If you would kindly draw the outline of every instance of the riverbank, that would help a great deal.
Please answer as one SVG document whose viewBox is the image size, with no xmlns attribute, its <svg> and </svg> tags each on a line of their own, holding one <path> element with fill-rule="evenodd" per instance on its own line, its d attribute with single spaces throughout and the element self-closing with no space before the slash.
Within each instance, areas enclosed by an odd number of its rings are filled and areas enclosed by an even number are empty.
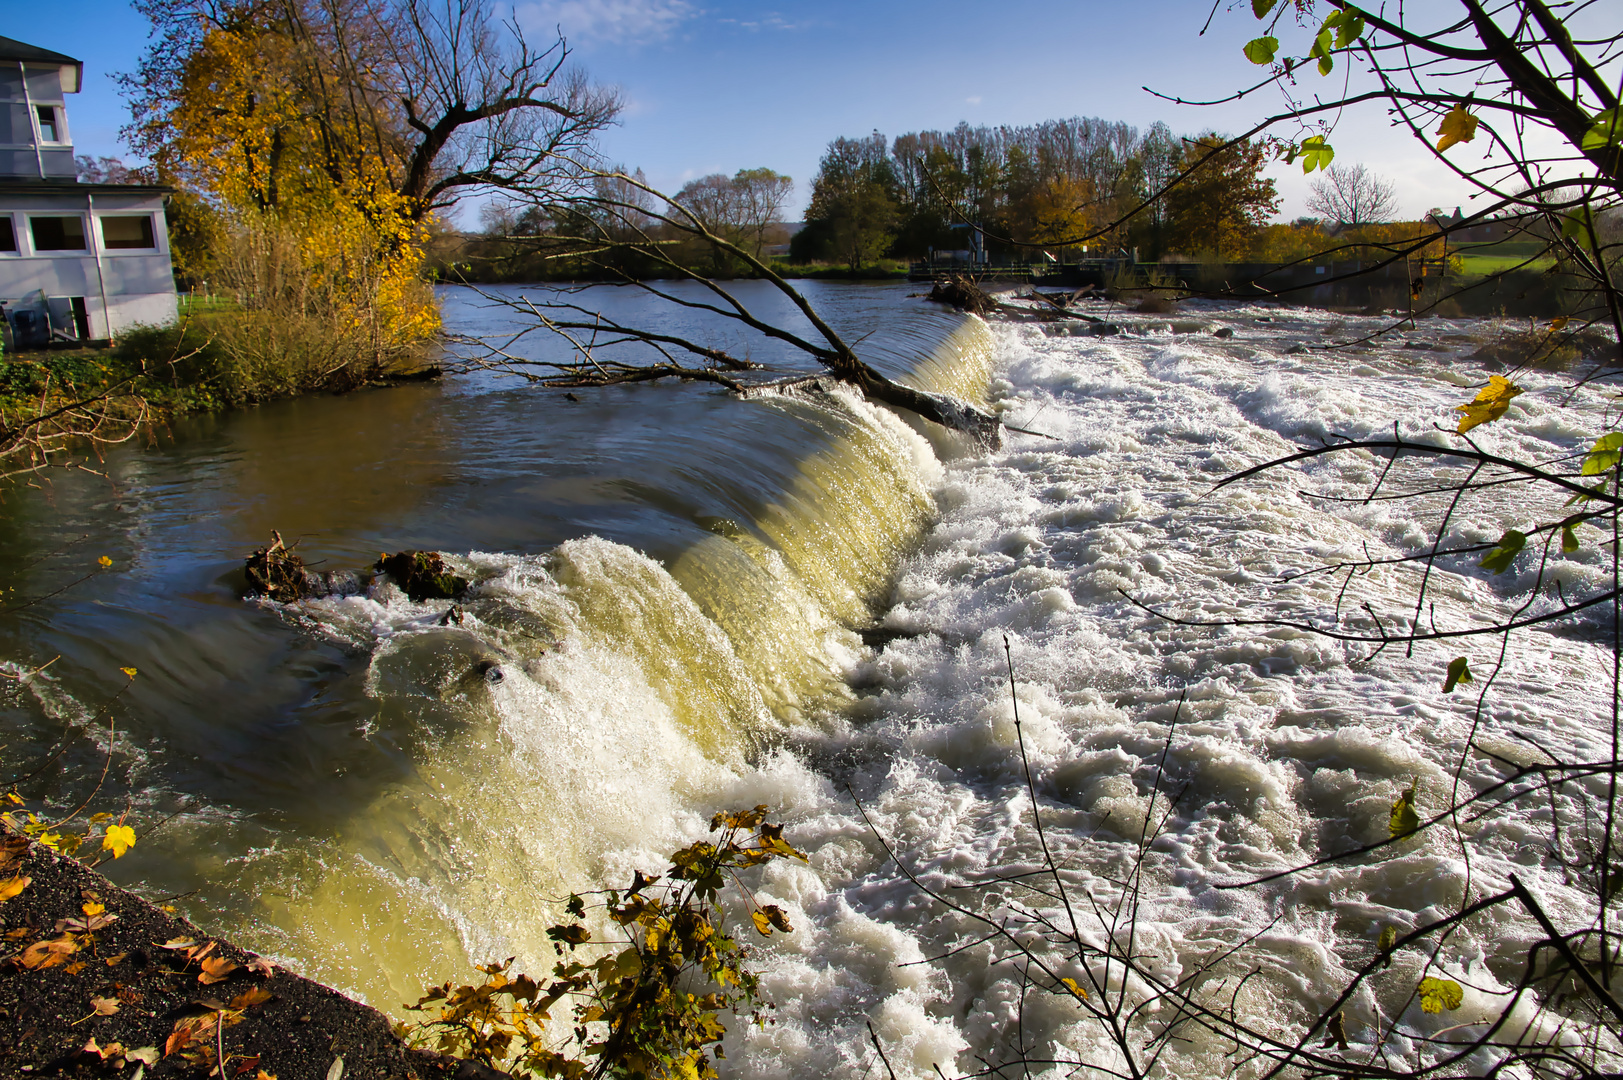
<svg viewBox="0 0 1623 1080">
<path fill-rule="evenodd" d="M 117 886 L 91 868 L 10 833 L 0 843 L 0 879 L 25 882 L 20 892 L 0 904 L 5 960 L 0 966 L 0 1019 L 13 1034 L 0 1042 L 0 1072 L 7 1076 L 127 1074 L 129 1067 L 155 1078 L 211 1068 L 223 1052 L 227 1075 L 298 1080 L 328 1080 L 335 1076 L 420 1080 L 457 1076 L 461 1062 L 405 1047 L 384 1015 L 329 988 L 286 971 Z"/>
</svg>

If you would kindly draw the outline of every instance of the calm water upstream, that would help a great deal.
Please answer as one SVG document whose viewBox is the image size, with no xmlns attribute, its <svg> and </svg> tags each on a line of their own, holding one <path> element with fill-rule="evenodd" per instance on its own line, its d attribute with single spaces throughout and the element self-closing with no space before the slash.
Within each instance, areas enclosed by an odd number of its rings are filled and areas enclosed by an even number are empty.
<svg viewBox="0 0 1623 1080">
<path fill-rule="evenodd" d="M 1378 864 L 1331 868 L 1238 895 L 1212 885 L 1380 833 L 1394 793 L 1414 775 L 1439 784 L 1463 751 L 1470 703 L 1439 694 L 1444 652 L 1376 658 L 1295 632 L 1172 627 L 1126 604 L 1120 589 L 1187 614 L 1323 616 L 1340 583 L 1316 576 L 1276 588 L 1277 576 L 1354 552 L 1407 552 L 1430 542 L 1429 521 L 1404 504 L 1324 504 L 1298 489 L 1358 492 L 1377 466 L 1348 458 L 1210 494 L 1213 480 L 1327 433 L 1364 434 L 1443 421 L 1482 373 L 1464 361 L 1480 323 L 1432 321 L 1415 334 L 1438 347 L 1291 355 L 1292 344 L 1357 337 L 1365 321 L 1311 312 L 1216 307 L 1100 340 L 984 323 L 909 300 L 907 287 L 808 284 L 813 300 L 874 364 L 924 386 L 978 398 L 1056 439 L 1017 436 L 992 455 L 839 392 L 738 401 L 712 388 L 663 386 L 563 394 L 485 375 L 206 417 L 108 454 L 104 477 L 72 472 L 7 492 L 0 508 L 0 587 L 40 601 L 0 619 L 0 659 L 18 672 L 59 656 L 46 675 L 3 687 L 5 760 L 26 773 L 67 745 L 34 783 L 67 805 L 113 752 L 103 805 L 133 805 L 140 844 L 110 871 L 214 930 L 389 1010 L 476 961 L 511 956 L 537 974 L 551 965 L 546 901 L 655 868 L 723 807 L 778 806 L 811 864 L 771 868 L 762 887 L 798 928 L 763 945 L 762 966 L 779 1023 L 728 1037 L 737 1076 L 864 1075 L 867 1020 L 894 1046 L 897 1075 L 923 1076 L 1008 1049 L 1020 984 L 981 947 L 919 965 L 973 930 L 925 904 L 867 833 L 845 790 L 849 783 L 922 872 L 940 879 L 1028 864 L 1036 849 L 1002 673 L 1002 634 L 1013 637 L 1026 737 L 1062 861 L 1106 889 L 1143 817 L 1174 701 L 1190 699 L 1167 755 L 1170 783 L 1190 793 L 1155 847 L 1145 928 L 1171 973 L 1273 919 L 1244 1010 L 1286 1016 L 1327 1003 L 1345 943 L 1446 910 L 1464 891 L 1464 862 L 1440 837 Z M 1527 635 L 1497 686 L 1480 741 L 1527 729 L 1576 754 L 1599 739 L 1606 656 L 1578 622 Z M 275 528 L 324 568 L 363 568 L 385 550 L 438 549 L 478 582 L 461 625 L 439 626 L 446 602 L 413 603 L 389 585 L 284 606 L 239 599 L 241 559 Z M 1562 376 L 1535 376 L 1487 442 L 1535 458 L 1573 451 L 1598 431 L 1599 393 L 1566 402 Z M 1538 864 L 1536 815 L 1507 815 L 1479 838 L 1473 873 L 1489 878 L 1520 866 L 1561 906 L 1579 900 Z M 787 372 L 806 368 L 792 355 L 606 288 L 585 301 L 726 344 Z M 1462 564 L 1440 586 L 1463 612 L 1506 611 L 1530 575 L 1487 576 Z M 1103 1054 L 1073 1013 L 1055 1006 L 1026 1017 L 1026 1046 Z M 451 329 L 498 334 L 513 321 L 466 290 L 445 291 Z M 1173 1075 L 1212 1075 L 1227 1048 L 1195 1039 L 1167 1064 Z M 1509 505 L 1457 523 L 1455 539 L 1494 538 L 1528 508 Z M 1460 936 L 1481 986 L 1516 943 Z M 1583 551 L 1557 570 L 1574 588 L 1601 581 L 1602 566 Z M 1399 606 L 1408 584 L 1376 575 L 1359 598 Z M 746 283 L 740 293 L 774 318 L 790 314 L 770 293 Z M 875 650 L 856 631 L 878 625 L 904 635 Z"/>
</svg>

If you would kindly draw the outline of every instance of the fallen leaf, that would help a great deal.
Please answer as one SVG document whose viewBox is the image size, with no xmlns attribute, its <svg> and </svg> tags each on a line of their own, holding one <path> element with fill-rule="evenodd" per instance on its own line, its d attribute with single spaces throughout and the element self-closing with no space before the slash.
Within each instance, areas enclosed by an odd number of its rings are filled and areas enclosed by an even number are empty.
<svg viewBox="0 0 1623 1080">
<path fill-rule="evenodd" d="M 1473 141 L 1480 118 L 1469 113 L 1463 104 L 1456 104 L 1445 117 L 1437 133 L 1440 137 L 1437 146 L 1437 151 L 1441 153 L 1457 143 Z"/>
<path fill-rule="evenodd" d="M 241 966 L 236 963 L 223 957 L 210 957 L 201 961 L 202 970 L 198 976 L 198 980 L 205 984 L 211 984 L 225 980 L 233 972 Z"/>
<path fill-rule="evenodd" d="M 1519 386 L 1501 376 L 1492 375 L 1486 387 L 1482 389 L 1470 403 L 1455 407 L 1455 411 L 1462 413 L 1457 429 L 1458 433 L 1463 434 L 1475 427 L 1498 419 L 1506 412 L 1511 400 L 1523 392 Z"/>
<path fill-rule="evenodd" d="M 160 945 L 161 948 L 172 950 L 190 950 L 200 943 L 195 939 L 179 937 L 168 940 L 169 941 Z"/>
<path fill-rule="evenodd" d="M 120 1007 L 120 1003 L 116 998 L 108 997 L 91 997 L 90 1002 L 97 1015 L 107 1016 L 116 1014 Z"/>
<path fill-rule="evenodd" d="M 90 917 L 96 916 L 102 914 L 105 910 L 105 906 L 100 903 L 86 903 L 80 906 L 85 916 Z"/>
<path fill-rule="evenodd" d="M 18 962 L 24 967 L 30 969 L 44 969 L 65 964 L 68 956 L 77 951 L 80 946 L 69 936 L 65 935 L 59 938 L 37 942 L 26 949 L 18 958 Z"/>
<path fill-rule="evenodd" d="M 9 869 L 13 864 L 21 861 L 27 850 L 28 844 L 26 838 L 19 836 L 10 836 L 0 841 L 0 871 Z"/>
<path fill-rule="evenodd" d="M 31 880 L 28 876 L 19 875 L 8 880 L 0 881 L 0 903 L 19 895 L 27 887 Z"/>
<path fill-rule="evenodd" d="M 325 1080 L 342 1080 L 344 1073 L 344 1061 L 342 1056 L 336 1056 L 327 1073 Z"/>
<path fill-rule="evenodd" d="M 275 966 L 262 957 L 256 956 L 245 965 L 246 970 L 253 974 L 269 977 L 275 973 Z"/>
<path fill-rule="evenodd" d="M 127 1060 L 137 1061 L 147 1065 L 155 1065 L 160 1058 L 160 1053 L 156 1046 L 142 1048 L 126 1053 Z"/>
<path fill-rule="evenodd" d="M 238 1012 L 269 1001 L 275 996 L 261 986 L 253 986 L 239 994 L 230 1002 L 230 1008 Z"/>
<path fill-rule="evenodd" d="M 128 956 L 128 952 L 122 952 L 105 958 L 104 962 L 108 967 L 112 967 L 116 966 L 120 963 Z"/>
<path fill-rule="evenodd" d="M 55 926 L 57 932 L 69 931 L 77 933 L 89 933 L 99 930 L 116 921 L 119 916 L 107 914 L 98 915 L 76 918 L 66 918 L 57 920 Z"/>
<path fill-rule="evenodd" d="M 87 965 L 84 961 L 76 961 L 65 966 L 63 969 L 66 974 L 72 975 L 76 975 L 83 971 Z"/>
</svg>

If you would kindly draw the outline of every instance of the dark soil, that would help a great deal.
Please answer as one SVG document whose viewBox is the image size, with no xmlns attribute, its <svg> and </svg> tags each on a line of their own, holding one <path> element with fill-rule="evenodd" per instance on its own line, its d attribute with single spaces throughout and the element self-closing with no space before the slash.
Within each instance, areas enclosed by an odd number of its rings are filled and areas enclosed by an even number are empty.
<svg viewBox="0 0 1623 1080">
<path fill-rule="evenodd" d="M 0 1076 L 11 1078 L 49 1076 L 132 1079 L 144 1069 L 144 1077 L 206 1077 L 219 1044 L 223 1044 L 229 1076 L 256 1080 L 261 1073 L 281 1080 L 329 1080 L 340 1057 L 342 1080 L 434 1080 L 495 1074 L 404 1046 L 384 1015 L 333 990 L 277 968 L 267 975 L 248 968 L 255 956 L 223 940 L 195 960 L 164 944 L 183 939 L 207 945 L 212 939 L 198 927 L 123 890 L 83 864 L 16 837 L 0 837 L 11 842 L 21 860 L 0 871 L 0 882 L 21 874 L 32 879 L 18 895 L 0 903 L 0 1031 Z M 243 1005 L 226 1016 L 242 1018 L 217 1032 L 208 1027 L 206 1045 L 178 1046 L 172 1036 L 189 1018 L 204 1017 L 235 1002 Z M 30 945 L 66 938 L 78 947 L 51 966 L 24 967 Z M 87 933 L 58 930 L 59 920 L 78 919 L 84 927 L 86 904 L 102 904 L 115 921 Z M 203 962 L 219 957 L 236 965 L 210 985 L 199 981 Z M 116 1013 L 100 1016 L 91 999 L 117 1003 Z M 261 1003 L 251 1003 L 254 997 L 256 987 L 270 996 Z"/>
</svg>

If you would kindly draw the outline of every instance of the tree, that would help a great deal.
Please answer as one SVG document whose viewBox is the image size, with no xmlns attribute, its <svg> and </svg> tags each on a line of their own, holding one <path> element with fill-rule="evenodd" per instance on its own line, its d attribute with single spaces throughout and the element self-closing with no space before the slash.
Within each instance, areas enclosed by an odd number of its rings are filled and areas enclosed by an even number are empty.
<svg viewBox="0 0 1623 1080">
<path fill-rule="evenodd" d="M 1355 227 L 1387 221 L 1396 211 L 1395 189 L 1393 184 L 1367 169 L 1363 164 L 1345 165 L 1333 164 L 1312 182 L 1307 206 L 1310 211 L 1341 227 Z"/>
<path fill-rule="evenodd" d="M 134 118 L 124 134 L 168 179 L 271 208 L 311 187 L 385 188 L 399 198 L 413 221 L 452 204 L 461 193 L 482 189 L 569 183 L 576 157 L 590 154 L 596 134 L 615 120 L 620 100 L 566 67 L 570 52 L 562 38 L 543 50 L 533 49 L 516 23 L 499 23 L 489 0 L 139 0 L 138 9 L 153 22 L 155 39 L 135 71 L 120 78 Z M 240 194 L 222 190 L 233 178 L 245 188 Z"/>
<path fill-rule="evenodd" d="M 899 208 L 894 197 L 895 176 L 885 137 L 877 133 L 865 139 L 838 138 L 830 143 L 813 184 L 807 226 L 812 236 L 822 238 L 832 252 L 854 271 L 878 258 L 889 246 L 899 219 Z"/>
<path fill-rule="evenodd" d="M 1262 175 L 1270 156 L 1266 145 L 1246 139 L 1228 140 L 1213 133 L 1186 143 L 1182 162 L 1184 174 L 1168 194 L 1168 244 L 1189 254 L 1209 253 L 1220 259 L 1241 252 L 1248 246 L 1252 233 L 1277 210 L 1280 202 L 1274 182 Z"/>
<path fill-rule="evenodd" d="M 794 191 L 794 182 L 790 177 L 764 167 L 741 170 L 731 179 L 736 193 L 737 211 L 737 224 L 743 237 L 747 238 L 754 254 L 759 258 L 763 251 L 772 227 L 780 222 L 783 211 Z"/>
</svg>

